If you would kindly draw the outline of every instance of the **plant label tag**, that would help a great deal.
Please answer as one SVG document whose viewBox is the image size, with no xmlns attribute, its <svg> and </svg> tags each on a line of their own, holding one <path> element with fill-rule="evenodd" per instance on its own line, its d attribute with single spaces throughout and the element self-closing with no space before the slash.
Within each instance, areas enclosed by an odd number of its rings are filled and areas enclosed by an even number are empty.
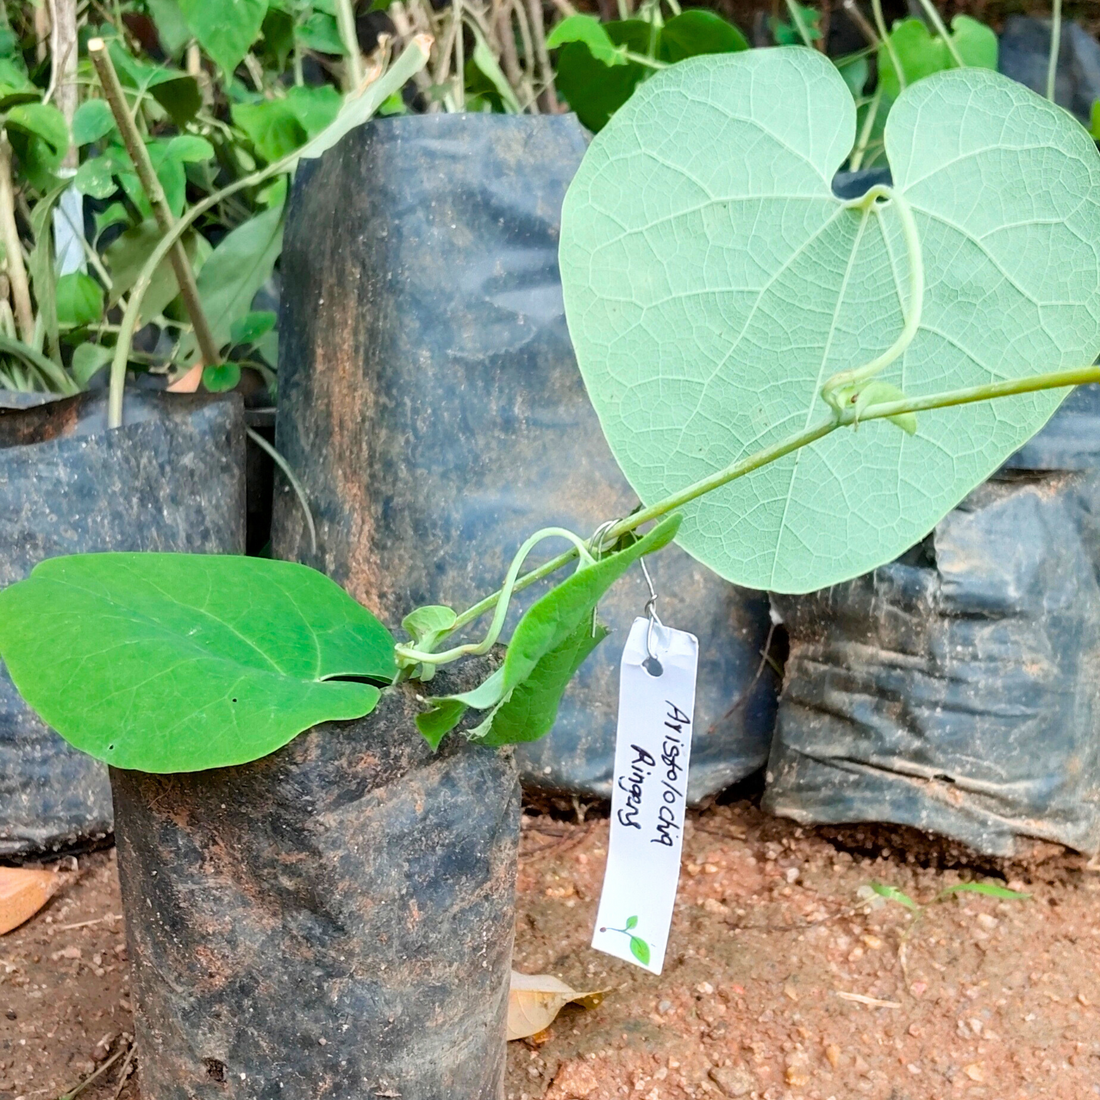
<svg viewBox="0 0 1100 1100">
<path fill-rule="evenodd" d="M 608 857 L 592 947 L 660 975 L 664 959 L 679 877 L 698 658 L 698 641 L 693 635 L 639 618 L 633 623 L 622 658 Z"/>
</svg>

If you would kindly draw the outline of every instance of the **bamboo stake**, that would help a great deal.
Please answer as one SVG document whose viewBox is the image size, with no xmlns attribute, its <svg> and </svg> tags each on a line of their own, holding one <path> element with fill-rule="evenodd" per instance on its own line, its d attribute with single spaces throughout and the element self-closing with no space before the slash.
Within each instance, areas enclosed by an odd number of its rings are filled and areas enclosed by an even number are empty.
<svg viewBox="0 0 1100 1100">
<path fill-rule="evenodd" d="M 161 184 L 153 168 L 148 152 L 126 103 L 122 88 L 103 39 L 94 37 L 88 44 L 88 52 L 99 76 L 105 97 L 111 109 L 123 140 L 162 233 L 168 234 L 175 226 L 175 218 L 168 204 Z M 219 348 L 201 305 L 193 271 L 182 241 L 176 241 L 168 255 L 198 343 L 203 364 L 212 366 L 220 362 Z"/>
</svg>

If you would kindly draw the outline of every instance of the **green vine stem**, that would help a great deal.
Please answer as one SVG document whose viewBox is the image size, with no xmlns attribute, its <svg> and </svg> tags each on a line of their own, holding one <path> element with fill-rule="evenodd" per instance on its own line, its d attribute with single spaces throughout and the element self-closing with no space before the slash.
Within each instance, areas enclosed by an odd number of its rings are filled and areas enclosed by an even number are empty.
<svg viewBox="0 0 1100 1100">
<path fill-rule="evenodd" d="M 354 89 L 362 83 L 364 77 L 362 53 L 359 46 L 353 0 L 335 0 L 335 10 L 339 33 L 347 55 L 346 90 Z"/>
<path fill-rule="evenodd" d="M 624 50 L 621 55 L 628 61 L 656 70 L 662 70 L 668 67 L 667 63 L 651 57 L 628 50 Z"/>
<path fill-rule="evenodd" d="M 961 55 L 942 18 L 931 0 L 920 0 L 921 5 L 933 27 L 945 44 L 956 66 L 960 68 L 968 67 Z"/>
<path fill-rule="evenodd" d="M 853 172 L 857 171 L 861 168 L 868 149 L 876 120 L 882 103 L 883 95 L 881 85 L 875 91 L 870 101 L 866 115 L 854 150 L 850 159 L 849 170 Z"/>
<path fill-rule="evenodd" d="M 1100 383 L 1100 365 L 1082 367 L 943 392 L 920 398 L 910 398 L 874 404 L 859 414 L 851 408 L 742 459 L 643 509 L 606 527 L 600 543 L 608 544 L 716 489 L 721 487 L 822 438 L 842 427 L 854 426 L 858 420 L 880 419 L 1052 389 L 1070 388 L 1081 384 Z M 577 549 L 560 554 L 524 576 L 516 578 L 509 591 L 513 594 L 546 577 L 567 564 L 577 556 Z M 453 633 L 498 605 L 503 590 L 489 595 L 459 615 L 448 633 Z"/>
<path fill-rule="evenodd" d="M 871 213 L 881 216 L 881 211 L 891 207 L 897 211 L 902 227 L 909 265 L 909 300 L 902 331 L 892 346 L 877 357 L 860 367 L 838 372 L 822 386 L 821 397 L 839 414 L 846 405 L 856 405 L 858 415 L 862 410 L 859 399 L 861 385 L 876 375 L 903 355 L 917 333 L 921 321 L 925 280 L 922 248 L 912 209 L 901 193 L 885 185 L 877 185 L 869 190 L 864 196 L 845 204 L 848 208 L 862 210 L 865 217 Z M 889 200 L 888 204 L 879 205 L 879 198 Z"/>
<path fill-rule="evenodd" d="M 803 43 L 807 48 L 814 49 L 813 43 L 808 29 L 797 6 L 796 0 L 786 0 L 786 5 L 791 21 Z"/>
<path fill-rule="evenodd" d="M 524 542 L 514 557 L 503 585 L 494 598 L 495 612 L 486 636 L 481 643 L 469 643 L 438 653 L 418 649 L 414 646 L 400 644 L 394 647 L 399 660 L 408 664 L 427 664 L 438 665 L 450 663 L 464 656 L 484 654 L 489 651 L 496 642 L 503 628 L 512 595 L 516 589 L 518 575 L 526 558 L 539 543 L 549 538 L 563 538 L 571 542 L 574 548 L 566 559 L 581 556 L 582 565 L 594 563 L 585 541 L 569 530 L 557 527 L 548 527 L 538 531 Z M 457 621 L 450 631 L 457 629 L 459 625 Z"/>
<path fill-rule="evenodd" d="M 881 0 L 872 0 L 872 9 L 877 29 L 882 43 L 885 47 L 889 56 L 898 80 L 900 90 L 904 91 L 907 85 L 905 74 L 885 23 L 882 9 Z"/>
<path fill-rule="evenodd" d="M 1053 0 L 1051 27 L 1051 38 L 1049 51 L 1046 87 L 1046 98 L 1053 103 L 1055 99 L 1057 69 L 1060 51 L 1061 37 L 1062 0 Z"/>
</svg>

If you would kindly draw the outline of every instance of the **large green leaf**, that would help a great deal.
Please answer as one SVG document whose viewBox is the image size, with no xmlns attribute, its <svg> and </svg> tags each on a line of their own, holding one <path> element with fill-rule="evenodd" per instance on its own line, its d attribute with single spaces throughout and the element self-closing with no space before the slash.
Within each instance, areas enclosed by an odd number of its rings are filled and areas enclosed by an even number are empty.
<svg viewBox="0 0 1100 1100">
<path fill-rule="evenodd" d="M 58 278 L 55 289 L 57 322 L 62 327 L 73 327 L 90 324 L 99 320 L 103 311 L 104 297 L 103 288 L 90 275 L 80 272 L 73 272 Z"/>
<path fill-rule="evenodd" d="M 94 554 L 46 560 L 25 580 L 0 591 L 0 653 L 19 691 L 41 717 L 76 747 L 115 766 L 153 772 L 193 771 L 247 762 L 274 751 L 303 730 L 322 721 L 355 718 L 371 712 L 380 694 L 375 685 L 331 678 L 336 676 L 391 681 L 395 673 L 391 635 L 373 616 L 324 575 L 294 563 L 244 557 L 159 554 Z"/>
<path fill-rule="evenodd" d="M 599 600 L 638 558 L 667 546 L 680 527 L 680 515 L 663 518 L 648 534 L 584 567 L 538 599 L 521 618 L 507 648 L 503 665 L 479 687 L 463 694 L 430 699 L 433 709 L 417 717 L 418 728 L 433 747 L 460 721 L 467 708 L 493 711 L 489 718 L 500 717 L 507 736 L 488 722 L 479 736 L 494 738 L 492 744 L 510 743 L 514 740 L 533 740 L 550 730 L 562 692 L 581 662 L 604 635 L 593 619 Z M 520 728 L 524 713 L 544 724 L 541 732 L 525 736 Z M 515 708 L 504 710 L 519 688 L 530 680 L 535 682 L 517 699 Z M 592 640 L 587 646 L 583 634 Z"/>
<path fill-rule="evenodd" d="M 146 0 L 146 5 L 157 29 L 160 44 L 166 54 L 171 57 L 177 57 L 182 51 L 191 37 L 191 33 L 176 0 Z"/>
<path fill-rule="evenodd" d="M 229 75 L 233 72 L 259 34 L 268 5 L 266 0 L 179 0 L 179 8 L 188 27 L 206 53 Z"/>
<path fill-rule="evenodd" d="M 604 65 L 615 66 L 627 64 L 623 48 L 610 37 L 606 28 L 596 17 L 585 14 L 575 14 L 567 17 L 555 26 L 547 38 L 546 46 L 550 49 L 556 49 L 567 43 L 581 43 L 585 45 L 593 58 Z"/>
<path fill-rule="evenodd" d="M 72 133 L 73 144 L 82 146 L 98 140 L 115 129 L 115 122 L 110 107 L 104 99 L 89 99 L 78 107 L 73 118 Z"/>
<path fill-rule="evenodd" d="M 39 103 L 26 103 L 10 108 L 4 119 L 4 127 L 17 130 L 41 139 L 58 158 L 65 153 L 69 143 L 69 128 L 62 113 L 52 105 Z"/>
<path fill-rule="evenodd" d="M 152 95 L 168 114 L 177 127 L 184 128 L 192 122 L 202 106 L 202 93 L 195 78 L 181 73 L 167 79 L 154 81 L 151 85 L 150 90 Z"/>
<path fill-rule="evenodd" d="M 261 101 L 253 104 L 239 104 L 232 107 L 231 112 L 234 124 L 244 131 L 258 153 L 265 161 L 272 162 L 280 159 L 306 142 L 307 135 L 296 114 L 285 98 Z"/>
<path fill-rule="evenodd" d="M 837 371 L 861 365 L 890 347 L 901 332 L 910 276 L 899 217 L 891 204 L 851 209 L 832 195 L 831 179 L 853 145 L 855 110 L 851 94 L 832 64 L 813 50 L 787 48 L 690 59 L 650 79 L 593 142 L 565 200 L 560 258 L 569 326 L 586 384 L 615 456 L 643 502 L 650 503 L 827 417 L 820 386 Z M 923 249 L 926 285 L 921 326 L 908 350 L 881 376 L 911 397 L 1091 363 L 1100 349 L 1100 156 L 1083 128 L 1059 108 L 996 73 L 971 69 L 936 74 L 908 88 L 891 110 L 885 140 L 894 181 L 912 207 Z M 881 421 L 838 432 L 688 505 L 678 542 L 726 578 L 751 587 L 801 593 L 855 576 L 902 553 L 1045 422 L 1065 394 L 1049 391 L 921 414 L 915 437 Z"/>
<path fill-rule="evenodd" d="M 139 277 L 150 254 L 159 242 L 162 235 L 156 223 L 150 219 L 125 231 L 105 249 L 104 256 L 113 281 L 107 304 L 113 305 L 119 297 L 130 290 Z M 166 256 L 156 269 L 142 302 L 140 320 L 142 324 L 148 323 L 161 313 L 178 294 L 179 290 L 170 258 Z M 193 267 L 200 271 L 210 246 L 200 234 L 189 232 L 184 235 L 184 247 Z"/>
<path fill-rule="evenodd" d="M 659 62 L 668 63 L 699 55 L 742 51 L 748 48 L 748 43 L 737 28 L 713 12 L 694 8 L 675 16 L 659 27 L 643 18 L 603 23 L 591 15 L 571 15 L 555 26 L 547 40 L 548 48 L 559 49 L 556 70 L 556 86 L 587 128 L 598 132 L 630 96 L 638 84 L 652 75 L 654 69 L 626 57 L 627 51 L 644 56 L 652 53 Z"/>
</svg>

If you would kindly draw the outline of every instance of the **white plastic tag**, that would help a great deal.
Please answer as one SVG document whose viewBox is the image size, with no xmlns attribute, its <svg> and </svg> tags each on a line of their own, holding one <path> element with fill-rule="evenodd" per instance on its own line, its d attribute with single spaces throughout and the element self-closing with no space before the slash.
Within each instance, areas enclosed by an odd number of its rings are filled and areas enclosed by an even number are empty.
<svg viewBox="0 0 1100 1100">
<path fill-rule="evenodd" d="M 698 658 L 698 641 L 693 635 L 654 623 L 639 617 L 633 624 L 622 656 L 614 776 L 608 856 L 592 947 L 661 974 L 679 877 Z M 651 660 L 647 645 L 648 635 L 657 664 Z"/>
</svg>

